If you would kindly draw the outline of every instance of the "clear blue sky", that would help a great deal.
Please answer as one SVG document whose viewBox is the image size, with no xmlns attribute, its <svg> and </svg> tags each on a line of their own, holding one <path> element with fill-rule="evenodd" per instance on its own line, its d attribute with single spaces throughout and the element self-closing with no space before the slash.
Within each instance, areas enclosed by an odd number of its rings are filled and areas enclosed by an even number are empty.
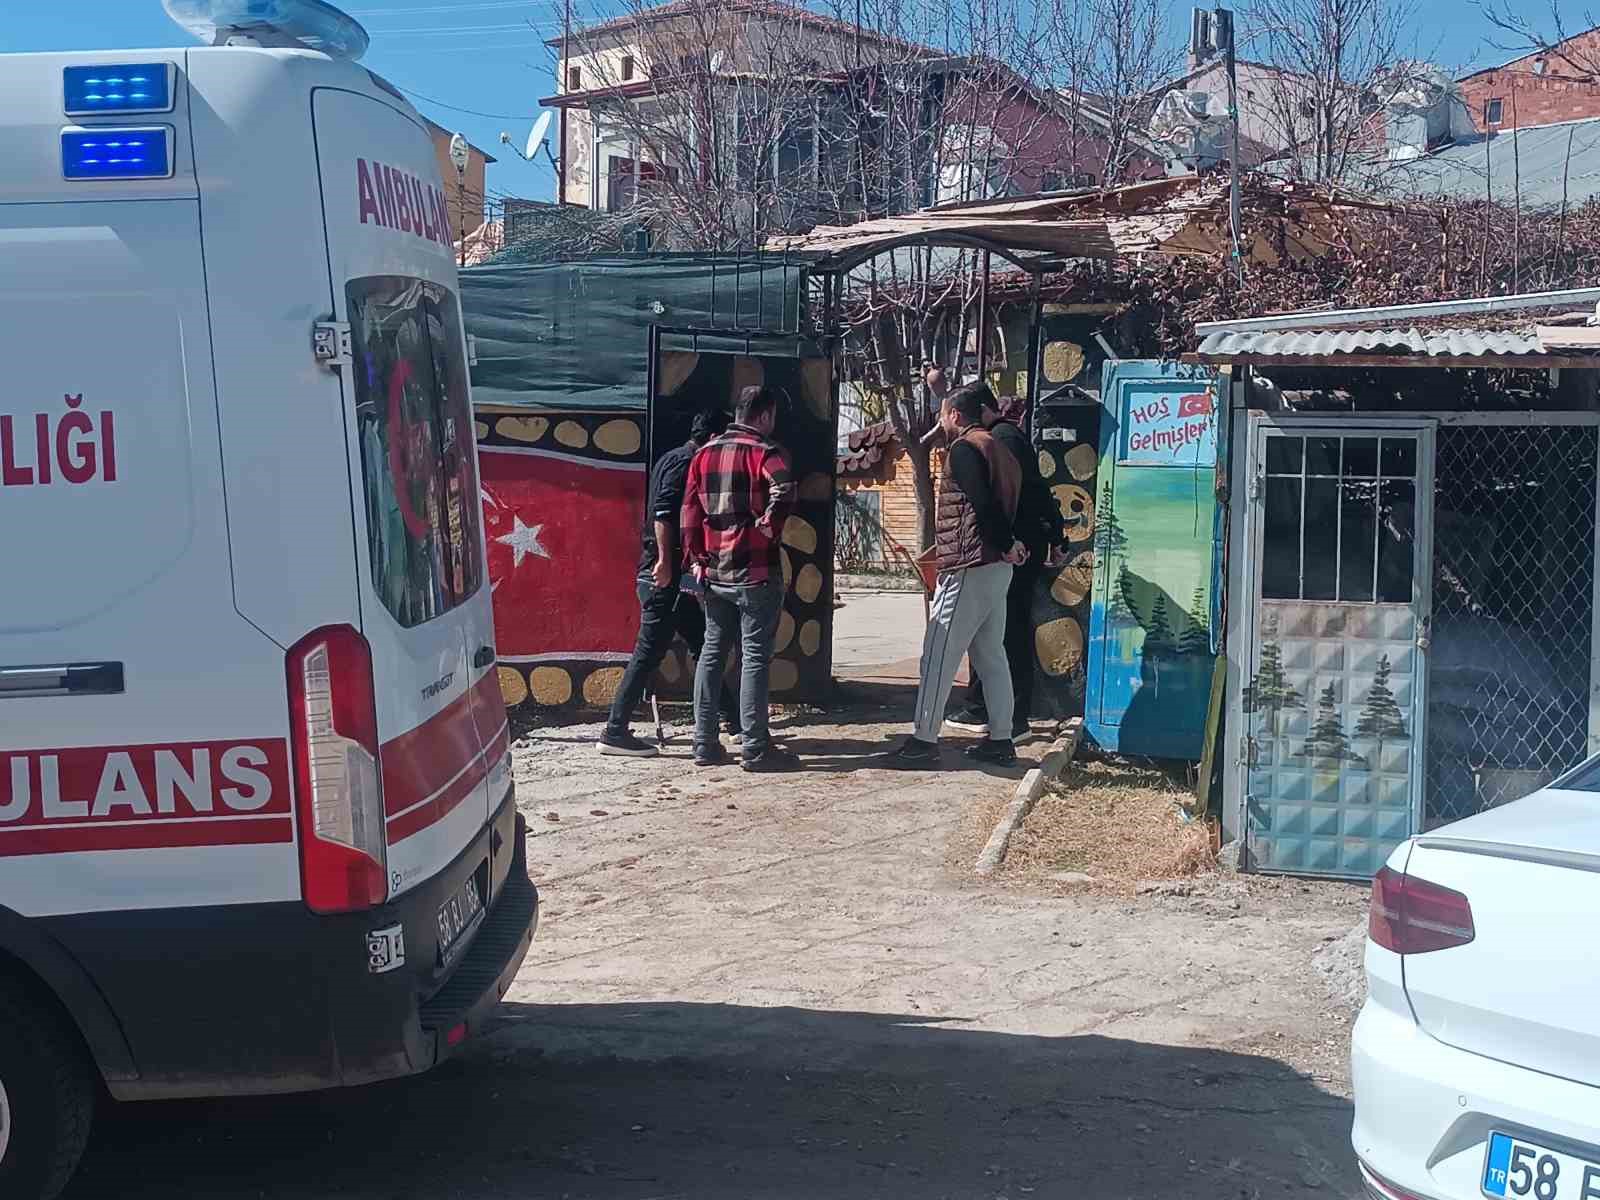
<svg viewBox="0 0 1600 1200">
<path fill-rule="evenodd" d="M 528 165 L 498 143 L 498 132 L 507 129 L 520 144 L 539 111 L 538 99 L 554 90 L 550 55 L 541 39 L 560 33 L 560 0 L 351 0 L 341 6 L 364 23 L 373 41 L 364 63 L 410 93 L 419 110 L 443 126 L 460 131 L 500 160 L 488 170 L 489 193 L 543 199 L 553 198 L 554 177 L 546 164 Z M 0 52 L 189 45 L 192 41 L 166 18 L 159 0 L 8 0 L 0 31 Z M 1493 34 L 1477 9 L 1458 0 L 1419 0 L 1418 51 L 1448 66 L 1483 65 L 1510 57 L 1490 44 Z M 573 0 L 575 19 L 614 7 L 605 0 Z"/>
</svg>

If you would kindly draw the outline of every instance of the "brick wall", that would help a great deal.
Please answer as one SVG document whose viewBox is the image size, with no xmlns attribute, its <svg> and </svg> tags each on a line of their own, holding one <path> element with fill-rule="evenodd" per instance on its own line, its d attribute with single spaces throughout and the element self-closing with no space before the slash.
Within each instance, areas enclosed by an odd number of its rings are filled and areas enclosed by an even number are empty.
<svg viewBox="0 0 1600 1200">
<path fill-rule="evenodd" d="M 1549 77 L 1542 78 L 1522 71 L 1498 70 L 1473 77 L 1463 82 L 1460 89 L 1475 129 L 1484 131 L 1490 101 L 1500 99 L 1500 121 L 1487 124 L 1490 130 L 1499 130 L 1546 125 L 1571 120 L 1600 117 L 1600 84 L 1580 80 Z"/>
<path fill-rule="evenodd" d="M 920 526 L 917 515 L 913 474 L 908 458 L 901 451 L 887 467 L 881 480 L 868 478 L 859 480 L 843 477 L 838 481 L 840 489 L 852 492 L 871 491 L 880 494 L 881 520 L 886 535 L 915 555 L 920 549 Z M 936 482 L 941 463 L 940 451 L 935 451 L 932 466 Z M 886 544 L 885 555 L 892 554 Z"/>
<path fill-rule="evenodd" d="M 1596 67 L 1600 67 L 1600 30 L 1591 30 L 1562 42 L 1558 53 L 1528 55 L 1507 64 L 1468 76 L 1460 82 L 1462 95 L 1475 128 L 1483 131 L 1489 101 L 1500 99 L 1500 121 L 1489 123 L 1491 130 L 1545 125 L 1570 120 L 1600 117 L 1600 83 L 1593 82 Z"/>
</svg>

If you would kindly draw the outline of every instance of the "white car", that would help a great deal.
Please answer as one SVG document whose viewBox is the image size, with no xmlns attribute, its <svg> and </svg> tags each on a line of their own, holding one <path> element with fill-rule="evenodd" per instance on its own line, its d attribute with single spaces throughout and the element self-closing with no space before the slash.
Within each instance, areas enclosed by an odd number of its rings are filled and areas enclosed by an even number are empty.
<svg viewBox="0 0 1600 1200">
<path fill-rule="evenodd" d="M 1355 1105 L 1353 1143 L 1368 1194 L 1381 1200 L 1463 1200 L 1482 1196 L 1537 1200 L 1600 1200 L 1600 794 L 1600 758 L 1526 798 L 1413 839 L 1398 848 L 1374 881 L 1366 956 L 1369 996 L 1354 1032 L 1352 1064 Z"/>
</svg>

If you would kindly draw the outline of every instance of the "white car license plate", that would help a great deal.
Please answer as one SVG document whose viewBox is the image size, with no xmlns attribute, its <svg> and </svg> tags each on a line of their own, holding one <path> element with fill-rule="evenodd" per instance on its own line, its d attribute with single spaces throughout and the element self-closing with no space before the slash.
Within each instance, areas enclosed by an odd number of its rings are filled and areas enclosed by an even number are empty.
<svg viewBox="0 0 1600 1200">
<path fill-rule="evenodd" d="M 1489 1139 L 1481 1190 L 1488 1196 L 1538 1200 L 1600 1200 L 1600 1164 L 1499 1132 L 1492 1132 Z"/>
<path fill-rule="evenodd" d="M 478 877 L 479 872 L 474 872 L 450 898 L 439 909 L 437 915 L 438 945 L 440 962 L 447 961 L 483 911 L 483 902 Z"/>
</svg>

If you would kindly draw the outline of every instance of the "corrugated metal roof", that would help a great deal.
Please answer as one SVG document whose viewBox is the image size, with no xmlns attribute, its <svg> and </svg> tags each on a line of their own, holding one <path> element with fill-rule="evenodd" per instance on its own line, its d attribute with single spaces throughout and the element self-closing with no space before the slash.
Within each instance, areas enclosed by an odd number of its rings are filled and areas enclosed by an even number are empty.
<svg viewBox="0 0 1600 1200">
<path fill-rule="evenodd" d="M 1201 357 L 1233 358 L 1245 356 L 1331 358 L 1349 355 L 1415 355 L 1459 358 L 1542 355 L 1550 353 L 1537 333 L 1522 331 L 1408 328 L 1404 329 L 1336 330 L 1284 332 L 1213 333 L 1204 338 L 1197 351 Z"/>
<path fill-rule="evenodd" d="M 1519 189 L 1523 205 L 1555 208 L 1562 203 L 1564 190 L 1568 205 L 1576 205 L 1600 195 L 1600 119 L 1587 119 L 1496 133 L 1486 140 L 1481 134 L 1450 144 L 1420 158 L 1401 162 L 1372 162 L 1355 166 L 1346 181 L 1369 191 L 1394 197 L 1433 196 L 1479 199 L 1491 194 L 1495 200 L 1510 203 Z"/>
</svg>

